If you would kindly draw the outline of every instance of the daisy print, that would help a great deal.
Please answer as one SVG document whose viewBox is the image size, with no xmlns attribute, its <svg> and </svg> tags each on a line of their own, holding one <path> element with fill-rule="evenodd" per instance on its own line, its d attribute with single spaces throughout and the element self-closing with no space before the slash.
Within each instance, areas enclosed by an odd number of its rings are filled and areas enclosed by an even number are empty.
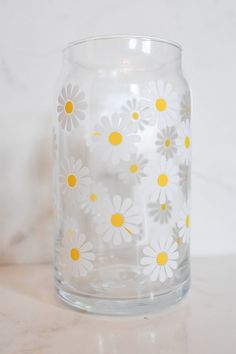
<svg viewBox="0 0 236 354">
<path fill-rule="evenodd" d="M 179 136 L 176 142 L 178 147 L 178 152 L 182 162 L 188 165 L 191 160 L 191 139 L 190 122 L 188 121 L 184 122 L 182 122 L 181 126 L 182 127 L 178 129 L 178 136 Z"/>
<path fill-rule="evenodd" d="M 62 240 L 61 254 L 62 256 L 62 264 L 61 264 L 63 272 L 66 277 L 70 278 L 71 276 L 75 277 L 86 276 L 93 268 L 93 261 L 95 260 L 95 256 L 92 250 L 93 247 L 91 242 L 86 241 L 86 236 L 83 234 L 74 233 L 69 232 L 69 234 L 65 234 Z"/>
<path fill-rule="evenodd" d="M 161 238 L 159 241 L 154 238 L 150 241 L 150 246 L 146 246 L 143 250 L 144 256 L 141 260 L 141 264 L 144 266 L 143 273 L 150 276 L 150 280 L 154 282 L 158 279 L 163 284 L 168 278 L 172 278 L 174 271 L 177 267 L 177 260 L 179 256 L 177 249 L 177 244 L 172 237 L 167 238 L 169 239 Z"/>
<path fill-rule="evenodd" d="M 128 184 L 132 184 L 141 183 L 142 178 L 147 176 L 144 172 L 144 168 L 147 166 L 148 160 L 141 155 L 137 156 L 133 155 L 128 162 L 124 162 L 120 165 L 119 170 L 120 171 L 118 175 L 118 176 L 124 183 Z"/>
<path fill-rule="evenodd" d="M 61 169 L 59 179 L 59 180 L 61 187 L 62 193 L 76 193 L 74 192 L 81 194 L 85 193 L 87 188 L 91 181 L 90 177 L 89 176 L 89 172 L 88 167 L 84 166 L 81 160 L 75 160 L 73 156 L 67 160 L 66 159 L 61 167 Z"/>
<path fill-rule="evenodd" d="M 176 140 L 177 136 L 177 132 L 175 128 L 173 127 L 168 127 L 164 129 L 157 134 L 157 139 L 156 143 L 157 147 L 157 153 L 158 151 L 161 155 L 166 157 L 166 159 L 170 158 L 174 158 L 173 157 L 177 151 Z"/>
<path fill-rule="evenodd" d="M 156 81 L 158 82 L 150 82 L 149 87 L 147 94 L 147 99 L 150 109 L 152 113 L 152 119 L 151 123 L 154 124 L 157 122 L 159 128 L 162 129 L 168 126 L 172 126 L 176 122 L 179 106 L 177 94 L 170 83 L 166 83 L 161 80 Z"/>
<path fill-rule="evenodd" d="M 168 200 L 167 199 L 165 203 L 160 203 L 159 199 L 157 202 L 151 203 L 148 204 L 149 214 L 153 219 L 155 222 L 159 222 L 160 224 L 164 224 L 168 223 L 168 222 L 171 217 L 172 206 L 170 201 Z"/>
<path fill-rule="evenodd" d="M 180 214 L 180 218 L 178 224 L 179 230 L 179 236 L 183 239 L 183 243 L 189 243 L 190 237 L 190 210 L 189 203 L 186 203 L 182 210 Z"/>
<path fill-rule="evenodd" d="M 150 201 L 153 202 L 157 201 L 159 199 L 160 203 L 162 204 L 166 203 L 167 199 L 171 201 L 173 198 L 173 194 L 176 192 L 179 179 L 178 178 L 178 169 L 174 164 L 172 159 L 167 160 L 164 158 L 162 158 L 158 167 L 155 169 L 149 170 L 151 171 L 146 174 L 150 173 L 150 180 L 152 184 L 152 190 L 150 198 Z"/>
<path fill-rule="evenodd" d="M 184 94 L 182 99 L 181 101 L 180 108 L 180 112 L 181 120 L 184 121 L 190 120 L 191 112 L 190 94 L 190 92 L 188 92 Z"/>
<path fill-rule="evenodd" d="M 111 242 L 115 245 L 120 245 L 122 241 L 129 242 L 133 241 L 133 236 L 139 235 L 142 219 L 138 210 L 134 205 L 131 199 L 127 198 L 123 200 L 118 194 L 112 200 L 108 199 L 105 202 L 103 208 L 103 213 L 100 218 L 94 221 L 98 224 L 96 228 L 97 233 L 103 236 L 104 242 Z"/>
<path fill-rule="evenodd" d="M 130 121 L 131 123 L 135 125 L 141 130 L 142 130 L 146 127 L 145 126 L 149 124 L 150 116 L 150 111 L 148 106 L 143 103 L 145 102 L 139 102 L 134 98 L 130 100 L 127 100 L 126 105 L 122 106 L 121 108 L 121 112 L 120 116 L 125 118 L 125 119 Z"/>
<path fill-rule="evenodd" d="M 111 161 L 113 165 L 117 165 L 121 160 L 128 161 L 131 154 L 135 153 L 137 148 L 135 144 L 140 140 L 140 136 L 136 134 L 137 128 L 124 118 L 116 114 L 113 114 L 111 120 L 107 117 L 103 116 L 101 119 L 101 123 L 95 127 L 94 140 L 96 143 L 96 147 L 102 157 L 106 161 Z"/>
<path fill-rule="evenodd" d="M 72 86 L 72 84 L 68 84 L 67 86 L 62 88 L 61 93 L 58 98 L 58 104 L 57 109 L 58 115 L 58 119 L 61 125 L 62 129 L 66 130 L 69 132 L 74 128 L 78 127 L 79 121 L 85 119 L 85 111 L 88 106 L 85 100 L 85 93 L 79 89 L 78 85 Z"/>
<path fill-rule="evenodd" d="M 95 213 L 100 213 L 102 209 L 102 204 L 103 200 L 107 197 L 107 189 L 99 182 L 97 182 L 93 181 L 88 187 L 86 193 L 82 194 L 79 199 L 80 207 L 85 213 L 85 214 L 89 213 L 93 215 L 97 214 Z"/>
</svg>

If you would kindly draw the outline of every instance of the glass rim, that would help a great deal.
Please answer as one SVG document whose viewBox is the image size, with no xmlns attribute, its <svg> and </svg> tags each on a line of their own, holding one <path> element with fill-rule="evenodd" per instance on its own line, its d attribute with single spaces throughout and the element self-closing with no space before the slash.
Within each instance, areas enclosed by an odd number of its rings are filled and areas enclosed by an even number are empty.
<svg viewBox="0 0 236 354">
<path fill-rule="evenodd" d="M 120 39 L 123 40 L 134 39 L 145 40 L 149 40 L 155 42 L 157 42 L 176 47 L 180 50 L 182 50 L 182 46 L 177 42 L 165 39 L 159 37 L 144 35 L 121 34 L 115 34 L 113 35 L 102 35 L 86 37 L 75 41 L 70 42 L 63 48 L 63 52 L 77 45 L 91 42 L 95 41 L 110 40 Z"/>
</svg>

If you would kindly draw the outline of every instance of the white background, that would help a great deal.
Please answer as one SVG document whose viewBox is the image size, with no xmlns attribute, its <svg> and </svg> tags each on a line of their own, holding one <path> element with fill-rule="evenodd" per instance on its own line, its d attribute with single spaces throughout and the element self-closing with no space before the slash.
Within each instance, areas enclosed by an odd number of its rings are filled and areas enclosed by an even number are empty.
<svg viewBox="0 0 236 354">
<path fill-rule="evenodd" d="M 181 43 L 183 47 L 183 68 L 192 90 L 193 98 L 193 110 L 192 123 L 194 143 L 193 156 L 192 202 L 192 255 L 223 254 L 236 252 L 236 210 L 235 206 L 236 186 L 236 168 L 235 164 L 236 142 L 236 2 L 232 0 L 164 0 L 128 0 L 73 1 L 33 0 L 0 0 L 0 169 L 1 173 L 0 196 L 0 263 L 21 262 L 38 262 L 50 260 L 52 247 L 51 170 L 50 140 L 51 136 L 51 114 L 54 88 L 61 68 L 61 50 L 68 42 L 93 35 L 124 33 L 133 34 L 145 34 L 170 39 Z"/>
</svg>

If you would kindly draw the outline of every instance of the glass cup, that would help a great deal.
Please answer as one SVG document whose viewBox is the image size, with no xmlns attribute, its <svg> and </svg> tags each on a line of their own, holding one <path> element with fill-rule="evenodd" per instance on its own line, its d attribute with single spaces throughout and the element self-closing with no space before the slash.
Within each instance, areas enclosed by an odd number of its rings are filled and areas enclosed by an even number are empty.
<svg viewBox="0 0 236 354">
<path fill-rule="evenodd" d="M 54 128 L 54 178 L 56 225 L 55 246 L 55 269 L 56 291 L 60 298 L 74 307 L 94 313 L 123 315 L 140 314 L 157 311 L 181 300 L 189 289 L 190 279 L 189 245 L 190 235 L 190 207 L 189 203 L 191 154 L 190 111 L 190 95 L 188 85 L 181 70 L 181 46 L 169 41 L 148 37 L 122 35 L 81 40 L 67 46 L 63 53 L 63 66 L 56 92 Z"/>
</svg>

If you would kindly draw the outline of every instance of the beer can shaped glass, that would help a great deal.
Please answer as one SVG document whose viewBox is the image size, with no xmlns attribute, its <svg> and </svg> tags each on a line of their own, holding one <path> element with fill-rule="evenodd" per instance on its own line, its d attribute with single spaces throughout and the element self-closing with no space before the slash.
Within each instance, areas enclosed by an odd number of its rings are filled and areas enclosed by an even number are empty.
<svg viewBox="0 0 236 354">
<path fill-rule="evenodd" d="M 191 219 L 190 212 L 190 175 L 191 163 L 190 94 L 188 85 L 182 73 L 181 60 L 181 47 L 176 43 L 151 37 L 123 35 L 80 40 L 69 45 L 63 50 L 63 65 L 56 92 L 53 128 L 55 213 L 56 217 L 55 238 L 55 278 L 57 294 L 67 303 L 77 308 L 93 313 L 123 315 L 141 314 L 158 311 L 181 300 L 189 288 L 190 278 L 189 247 Z"/>
</svg>

